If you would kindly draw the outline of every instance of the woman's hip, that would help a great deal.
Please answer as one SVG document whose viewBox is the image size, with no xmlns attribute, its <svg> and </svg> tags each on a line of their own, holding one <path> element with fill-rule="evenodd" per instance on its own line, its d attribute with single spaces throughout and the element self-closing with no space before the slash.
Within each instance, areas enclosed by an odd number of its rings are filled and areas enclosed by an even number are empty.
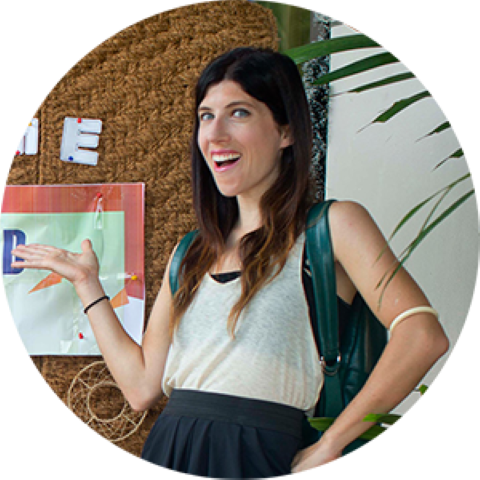
<svg viewBox="0 0 480 480">
<path fill-rule="evenodd" d="M 167 405 L 151 431 L 143 450 L 142 458 L 162 466 L 179 471 L 208 477 L 233 478 L 270 477 L 290 473 L 291 462 L 301 443 L 303 412 L 295 408 L 271 402 L 221 394 L 188 390 L 174 390 Z"/>
</svg>

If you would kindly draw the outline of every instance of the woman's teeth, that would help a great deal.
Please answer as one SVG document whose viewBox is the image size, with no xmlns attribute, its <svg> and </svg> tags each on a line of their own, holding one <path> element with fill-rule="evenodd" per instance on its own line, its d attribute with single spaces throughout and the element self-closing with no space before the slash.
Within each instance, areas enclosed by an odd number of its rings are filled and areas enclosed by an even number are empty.
<svg viewBox="0 0 480 480">
<path fill-rule="evenodd" d="M 212 158 L 216 166 L 219 167 L 230 165 L 231 165 L 241 158 L 239 154 L 222 154 L 220 155 L 216 155 L 212 156 Z"/>
<path fill-rule="evenodd" d="M 241 156 L 238 154 L 228 153 L 230 154 L 216 154 L 212 156 L 213 160 L 217 163 L 221 163 L 227 161 L 235 160 L 239 158 Z"/>
</svg>

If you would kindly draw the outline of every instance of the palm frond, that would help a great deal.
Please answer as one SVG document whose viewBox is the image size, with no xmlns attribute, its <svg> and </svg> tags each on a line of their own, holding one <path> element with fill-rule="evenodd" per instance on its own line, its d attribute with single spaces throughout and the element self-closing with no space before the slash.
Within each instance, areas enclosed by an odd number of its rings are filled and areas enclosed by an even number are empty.
<svg viewBox="0 0 480 480">
<path fill-rule="evenodd" d="M 360 93 L 374 89 L 382 87 L 387 86 L 410 79 L 416 78 L 414 74 L 410 72 L 406 72 L 406 73 L 395 75 L 378 81 L 363 85 L 359 87 L 351 89 L 347 91 L 334 94 L 331 96 L 338 96 L 351 93 Z"/>
<path fill-rule="evenodd" d="M 401 220 L 395 228 L 379 258 L 381 257 L 399 230 L 403 227 L 429 203 L 437 198 L 436 203 L 427 215 L 418 235 L 412 240 L 399 257 L 399 262 L 395 262 L 378 283 L 377 288 L 383 285 L 383 289 L 379 302 L 381 302 L 386 287 L 416 249 L 431 232 L 443 221 L 453 213 L 475 193 L 473 189 L 460 197 L 453 203 L 440 215 L 435 220 L 431 221 L 448 194 L 457 185 L 471 176 L 466 174 L 427 198 L 411 209 Z M 289 55 L 298 65 L 314 58 L 350 50 L 356 50 L 380 47 L 375 41 L 361 34 L 355 34 L 314 43 L 283 52 Z M 398 58 L 386 52 L 372 55 L 362 60 L 355 61 L 322 77 L 316 84 L 325 84 L 398 62 Z M 397 101 L 374 119 L 369 125 L 377 123 L 384 124 L 411 106 L 424 99 L 431 97 L 429 91 L 423 91 L 411 96 Z M 405 81 L 416 77 L 410 72 L 406 72 L 353 88 L 345 93 L 359 93 Z M 463 149 L 459 148 L 435 166 L 434 170 L 438 169 L 449 160 L 464 157 Z M 450 123 L 446 121 L 419 139 L 438 134 L 451 128 Z"/>
<path fill-rule="evenodd" d="M 424 91 L 410 97 L 400 100 L 396 102 L 389 108 L 384 112 L 372 121 L 372 123 L 384 123 L 390 120 L 396 115 L 412 105 L 417 102 L 426 98 L 430 97 L 431 95 L 428 91 Z"/>
<path fill-rule="evenodd" d="M 399 257 L 400 262 L 390 275 L 388 279 L 383 285 L 381 294 L 378 303 L 381 304 L 385 290 L 398 272 L 416 249 L 435 228 L 441 223 L 474 194 L 474 190 L 472 189 L 457 200 L 449 207 L 437 218 L 430 224 L 424 227 L 411 243 L 407 246 Z M 442 197 L 446 197 L 445 193 Z"/>
<path fill-rule="evenodd" d="M 324 432 L 335 422 L 335 418 L 325 417 L 316 417 L 314 418 L 309 418 L 308 421 L 312 427 L 319 431 Z M 379 425 L 374 425 L 357 438 L 369 441 L 375 438 L 386 430 L 386 428 Z"/>
<path fill-rule="evenodd" d="M 419 141 L 423 139 L 433 135 L 438 134 L 446 130 L 451 128 L 450 122 L 446 121 L 436 128 L 422 137 L 421 137 L 416 141 Z"/>
<path fill-rule="evenodd" d="M 380 53 L 352 63 L 322 76 L 321 78 L 314 82 L 314 85 L 324 85 L 331 82 L 371 70 L 383 66 L 395 63 L 398 63 L 398 59 L 389 52 Z"/>
<path fill-rule="evenodd" d="M 394 414 L 369 414 L 362 420 L 365 422 L 384 423 L 382 424 L 392 425 L 396 423 L 401 417 L 400 415 Z"/>
<path fill-rule="evenodd" d="M 458 149 L 450 155 L 435 166 L 433 170 L 435 170 L 442 166 L 444 164 L 449 160 L 452 159 L 458 159 L 464 156 L 464 153 L 462 149 L 460 148 Z"/>
<path fill-rule="evenodd" d="M 357 34 L 326 40 L 315 42 L 302 46 L 286 50 L 284 53 L 287 55 L 298 65 L 319 57 L 351 50 L 355 50 L 369 48 L 380 47 L 380 45 L 368 37 L 362 34 Z"/>
</svg>

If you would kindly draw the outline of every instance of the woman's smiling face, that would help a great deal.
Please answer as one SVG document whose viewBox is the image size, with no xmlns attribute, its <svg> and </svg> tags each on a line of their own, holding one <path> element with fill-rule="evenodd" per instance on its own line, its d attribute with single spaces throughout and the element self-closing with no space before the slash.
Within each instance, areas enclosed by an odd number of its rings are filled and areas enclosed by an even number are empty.
<svg viewBox="0 0 480 480">
<path fill-rule="evenodd" d="M 292 144 L 290 137 L 288 126 L 281 127 L 276 123 L 270 110 L 267 105 L 250 96 L 235 81 L 225 80 L 210 87 L 198 108 L 199 126 L 197 141 L 200 149 L 216 182 L 217 187 L 222 194 L 229 197 L 240 196 L 258 201 L 279 176 L 280 161 L 282 150 Z"/>
</svg>

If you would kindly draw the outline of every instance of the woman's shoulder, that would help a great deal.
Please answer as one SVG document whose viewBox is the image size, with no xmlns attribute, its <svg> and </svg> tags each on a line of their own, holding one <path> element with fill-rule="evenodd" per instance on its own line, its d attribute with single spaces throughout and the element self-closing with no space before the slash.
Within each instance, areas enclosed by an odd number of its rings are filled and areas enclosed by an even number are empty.
<svg viewBox="0 0 480 480">
<path fill-rule="evenodd" d="M 328 221 L 331 232 L 346 228 L 359 228 L 366 225 L 372 225 L 374 222 L 368 210 L 360 203 L 350 200 L 333 200 L 328 209 Z M 312 208 L 316 206 L 317 205 L 313 205 Z"/>
<path fill-rule="evenodd" d="M 329 209 L 329 219 L 330 227 L 334 229 L 343 228 L 359 228 L 365 224 L 371 224 L 373 221 L 368 210 L 361 204 L 357 202 L 349 200 L 343 200 L 339 201 L 336 201 L 332 203 Z"/>
<path fill-rule="evenodd" d="M 354 238 L 363 239 L 367 242 L 381 234 L 375 222 L 366 207 L 355 201 L 346 200 L 344 201 L 336 201 L 331 204 L 329 211 L 329 225 L 333 243 L 342 242 L 342 239 L 350 239 Z"/>
<path fill-rule="evenodd" d="M 337 200 L 333 201 L 329 209 L 329 214 L 331 218 L 333 216 L 338 217 L 342 217 L 343 219 L 352 218 L 356 218 L 364 216 L 370 216 L 368 211 L 365 206 L 355 201 L 349 200 Z"/>
</svg>

